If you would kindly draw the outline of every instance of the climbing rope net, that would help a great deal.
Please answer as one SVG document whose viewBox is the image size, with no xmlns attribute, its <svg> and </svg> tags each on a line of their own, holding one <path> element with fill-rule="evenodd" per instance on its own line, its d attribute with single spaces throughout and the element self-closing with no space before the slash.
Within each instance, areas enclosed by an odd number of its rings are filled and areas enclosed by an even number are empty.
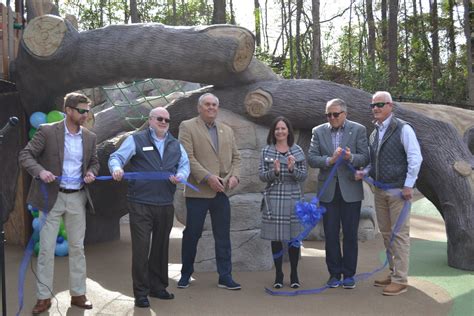
<svg viewBox="0 0 474 316">
<path fill-rule="evenodd" d="M 148 114 L 151 109 L 160 106 L 168 104 L 176 98 L 176 93 L 180 91 L 183 95 L 186 90 L 187 82 L 171 80 L 157 79 L 145 79 L 129 82 L 123 82 L 106 86 L 99 87 L 99 93 L 103 94 L 102 100 L 105 98 L 104 108 L 114 107 L 122 118 L 134 129 L 138 129 L 148 118 Z"/>
</svg>

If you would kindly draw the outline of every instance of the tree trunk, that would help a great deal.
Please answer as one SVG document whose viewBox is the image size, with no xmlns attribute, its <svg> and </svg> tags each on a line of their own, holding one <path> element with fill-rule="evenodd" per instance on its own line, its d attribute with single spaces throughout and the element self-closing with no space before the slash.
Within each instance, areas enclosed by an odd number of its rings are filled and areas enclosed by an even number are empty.
<svg viewBox="0 0 474 316">
<path fill-rule="evenodd" d="M 235 16 L 235 14 L 233 6 L 233 0 L 231 0 L 229 1 L 230 11 L 230 24 L 235 25 L 236 25 Z"/>
<path fill-rule="evenodd" d="M 430 3 L 431 28 L 432 46 L 432 66 L 433 64 L 432 73 L 432 96 L 433 100 L 439 100 L 439 95 L 438 80 L 441 74 L 439 60 L 439 42 L 438 19 L 438 12 L 437 0 L 431 0 Z"/>
<path fill-rule="evenodd" d="M 289 30 L 288 39 L 289 50 L 290 66 L 290 78 L 294 78 L 294 61 L 293 44 L 292 25 L 292 15 L 291 4 L 291 0 L 288 0 L 288 32 Z"/>
<path fill-rule="evenodd" d="M 130 13 L 131 23 L 139 23 L 141 22 L 139 16 L 137 8 L 137 4 L 136 0 L 130 0 Z"/>
<path fill-rule="evenodd" d="M 265 51 L 269 52 L 269 45 L 268 26 L 268 0 L 265 0 L 264 13 L 264 21 L 263 26 L 264 24 L 263 30 L 265 42 Z"/>
<path fill-rule="evenodd" d="M 312 57 L 312 78 L 317 80 L 320 76 L 321 52 L 320 39 L 321 41 L 320 18 L 320 0 L 312 0 L 312 4 L 313 34 Z"/>
<path fill-rule="evenodd" d="M 472 2 L 468 0 L 463 0 L 464 10 L 464 32 L 466 40 L 467 71 L 467 78 L 468 104 L 474 107 L 474 87 L 473 60 L 474 48 L 472 44 L 474 40 L 472 32 L 472 27 L 470 21 L 470 13 L 473 8 Z"/>
<path fill-rule="evenodd" d="M 366 0 L 367 23 L 368 27 L 368 53 L 370 62 L 372 67 L 375 67 L 375 26 L 373 13 L 372 4 L 372 0 Z"/>
<path fill-rule="evenodd" d="M 261 47 L 261 31 L 260 33 L 261 27 L 261 12 L 260 5 L 258 0 L 254 0 L 254 11 L 255 31 L 255 37 L 256 47 Z"/>
<path fill-rule="evenodd" d="M 389 0 L 389 13 L 388 36 L 388 55 L 389 83 L 389 87 L 393 89 L 397 86 L 398 82 L 398 5 L 399 7 L 398 0 Z"/>
<path fill-rule="evenodd" d="M 27 21 L 29 22 L 36 17 L 47 14 L 50 14 L 59 16 L 59 12 L 58 7 L 53 4 L 49 1 L 37 0 L 26 0 L 27 17 Z"/>
<path fill-rule="evenodd" d="M 448 9 L 447 7 L 448 13 L 448 26 L 447 35 L 449 43 L 449 50 L 451 55 L 455 56 L 456 54 L 455 30 L 455 29 L 453 13 L 454 9 L 454 4 L 455 6 L 454 0 L 448 0 Z"/>
<path fill-rule="evenodd" d="M 388 35 L 387 28 L 388 24 L 387 15 L 387 0 L 381 0 L 381 20 L 382 50 L 382 61 L 383 59 L 385 65 L 388 65 Z"/>
<path fill-rule="evenodd" d="M 215 0 L 213 1 L 214 5 L 213 16 L 212 20 L 212 24 L 225 24 L 226 22 L 226 1 L 224 0 Z"/>
<path fill-rule="evenodd" d="M 295 45 L 296 55 L 297 71 L 296 78 L 301 78 L 302 70 L 302 58 L 301 37 L 301 32 L 300 28 L 301 18 L 303 7 L 303 0 L 297 0 L 296 3 L 296 24 Z"/>
<path fill-rule="evenodd" d="M 229 85 L 276 78 L 275 74 L 253 60 L 254 42 L 252 34 L 247 29 L 231 26 L 214 26 L 202 28 L 173 28 L 158 24 L 113 25 L 103 28 L 79 33 L 66 21 L 58 17 L 43 16 L 31 22 L 25 30 L 20 51 L 16 63 L 17 86 L 25 106 L 29 114 L 42 108 L 46 104 L 53 105 L 56 97 L 61 97 L 66 93 L 74 90 L 141 78 L 170 78 L 175 79 L 184 78 L 188 81 L 220 85 Z M 48 36 L 48 41 L 36 42 L 37 37 L 44 38 Z M 252 62 L 252 68 L 247 70 L 248 65 Z M 206 49 L 197 50 L 198 46 Z"/>
<path fill-rule="evenodd" d="M 474 165 L 474 158 L 454 127 L 450 124 L 429 118 L 421 114 L 406 110 L 397 105 L 394 112 L 396 116 L 409 122 L 414 128 L 421 147 L 424 159 L 417 183 L 417 187 L 437 208 L 445 219 L 448 241 L 448 264 L 452 267 L 474 271 L 474 193 L 474 174 L 471 169 Z M 319 80 L 300 80 L 262 81 L 251 85 L 218 89 L 212 91 L 220 98 L 220 106 L 243 116 L 256 123 L 269 126 L 277 116 L 283 115 L 293 123 L 295 129 L 305 129 L 309 131 L 316 125 L 326 122 L 324 114 L 326 101 L 335 98 L 348 99 L 348 118 L 366 126 L 369 132 L 373 131 L 372 114 L 368 105 L 371 100 L 371 95 L 363 91 L 338 84 Z M 184 109 L 192 109 L 194 114 L 198 97 L 203 93 L 201 91 L 186 98 L 180 99 L 168 108 L 173 119 L 170 129 L 175 133 L 181 121 L 190 116 L 189 112 L 183 115 Z"/>
</svg>

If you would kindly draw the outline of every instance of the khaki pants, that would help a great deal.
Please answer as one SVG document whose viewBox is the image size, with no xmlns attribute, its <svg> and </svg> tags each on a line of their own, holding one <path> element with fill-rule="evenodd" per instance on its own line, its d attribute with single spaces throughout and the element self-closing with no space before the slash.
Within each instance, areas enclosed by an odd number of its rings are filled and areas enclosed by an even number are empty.
<svg viewBox="0 0 474 316">
<path fill-rule="evenodd" d="M 84 252 L 84 240 L 86 224 L 86 211 L 85 207 L 87 198 L 84 190 L 67 194 L 59 192 L 57 200 L 52 208 L 47 215 L 46 221 L 40 232 L 40 249 L 38 257 L 37 270 L 37 299 L 44 299 L 51 298 L 53 294 L 53 281 L 55 248 L 61 217 L 64 217 L 64 221 L 68 239 L 69 249 L 69 282 L 70 294 L 73 296 L 84 295 L 86 292 L 86 264 Z M 42 212 L 40 216 L 45 216 Z"/>
<path fill-rule="evenodd" d="M 392 282 L 402 284 L 407 284 L 409 265 L 410 241 L 409 231 L 410 221 L 410 210 L 404 222 L 395 236 L 391 244 L 390 243 L 391 235 L 405 202 L 400 196 L 396 196 L 380 189 L 376 188 L 375 191 L 375 205 L 377 218 L 380 231 L 383 237 L 385 247 L 388 253 L 388 258 L 390 270 L 390 274 Z"/>
</svg>

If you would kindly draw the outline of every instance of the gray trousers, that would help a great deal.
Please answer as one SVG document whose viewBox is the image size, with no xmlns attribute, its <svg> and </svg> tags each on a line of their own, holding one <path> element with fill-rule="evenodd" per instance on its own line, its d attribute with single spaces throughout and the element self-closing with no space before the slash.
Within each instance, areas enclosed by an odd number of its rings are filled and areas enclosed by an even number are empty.
<svg viewBox="0 0 474 316">
<path fill-rule="evenodd" d="M 133 290 L 135 297 L 146 296 L 151 292 L 156 292 L 167 288 L 169 284 L 168 277 L 168 267 L 169 235 L 173 226 L 174 210 L 173 205 L 158 206 L 136 203 L 128 201 L 132 247 L 132 268 Z"/>
</svg>

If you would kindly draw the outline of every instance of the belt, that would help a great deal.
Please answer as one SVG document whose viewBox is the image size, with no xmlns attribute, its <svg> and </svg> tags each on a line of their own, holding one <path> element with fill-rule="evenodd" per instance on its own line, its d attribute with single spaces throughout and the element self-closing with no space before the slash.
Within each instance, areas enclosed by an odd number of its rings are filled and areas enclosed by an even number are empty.
<svg viewBox="0 0 474 316">
<path fill-rule="evenodd" d="M 59 192 L 66 193 L 64 194 L 75 193 L 83 190 L 83 188 L 77 189 L 71 189 L 61 188 L 60 186 L 59 191 Z"/>
</svg>

